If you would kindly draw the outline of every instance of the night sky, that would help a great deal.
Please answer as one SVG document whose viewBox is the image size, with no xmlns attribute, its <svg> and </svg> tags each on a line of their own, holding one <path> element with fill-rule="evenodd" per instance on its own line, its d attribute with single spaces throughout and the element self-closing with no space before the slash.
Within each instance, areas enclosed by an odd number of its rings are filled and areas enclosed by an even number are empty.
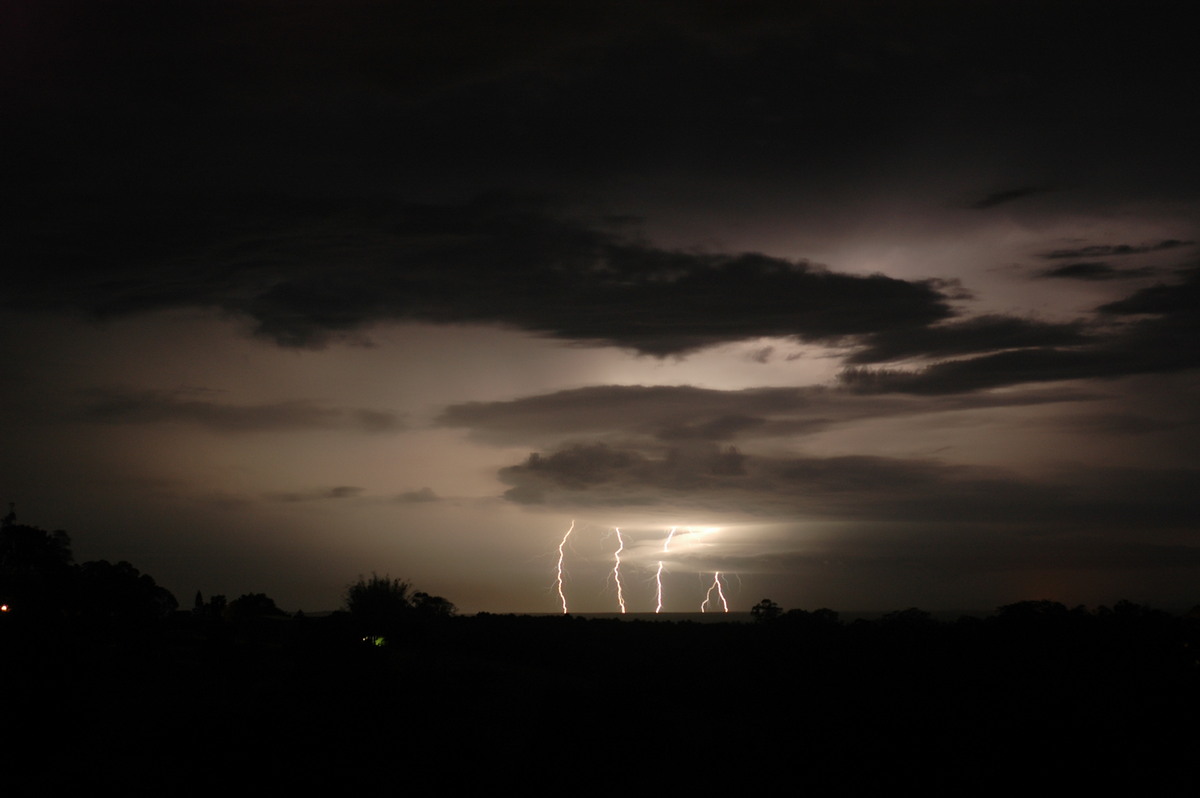
<svg viewBox="0 0 1200 798">
<path fill-rule="evenodd" d="M 129 560 L 189 605 L 193 594 L 266 592 L 284 609 L 333 610 L 358 574 L 391 574 L 472 611 L 556 612 L 556 549 L 569 526 L 564 590 L 573 611 L 614 611 L 613 557 L 621 528 L 624 597 L 631 612 L 655 609 L 653 575 L 663 562 L 665 611 L 696 611 L 717 571 L 735 611 L 768 597 L 788 608 L 975 610 L 1024 599 L 1187 608 L 1200 602 L 1200 130 L 1195 33 L 1178 3 L 1028 2 L 343 2 L 7 2 L 0 13 L 1 261 L 9 268 L 0 290 L 0 500 L 15 502 L 19 521 L 71 533 L 77 560 Z"/>
</svg>

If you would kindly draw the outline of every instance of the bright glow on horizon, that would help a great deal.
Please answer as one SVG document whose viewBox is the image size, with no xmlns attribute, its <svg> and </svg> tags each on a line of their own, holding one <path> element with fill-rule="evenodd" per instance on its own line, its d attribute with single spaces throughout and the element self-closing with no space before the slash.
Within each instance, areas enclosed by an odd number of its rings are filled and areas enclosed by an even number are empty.
<svg viewBox="0 0 1200 798">
<path fill-rule="evenodd" d="M 607 573 L 616 586 L 616 595 L 619 612 L 626 615 L 629 611 L 622 568 L 628 569 L 632 561 L 635 571 L 647 571 L 652 564 L 647 562 L 647 546 L 638 544 L 634 541 L 627 541 L 627 533 L 617 526 L 610 527 L 617 540 L 616 550 L 611 550 L 612 564 Z M 658 614 L 664 611 L 666 589 L 663 576 L 668 572 L 666 555 L 672 554 L 671 546 L 677 536 L 684 540 L 685 558 L 689 540 L 693 546 L 701 542 L 701 538 L 721 529 L 717 527 L 688 527 L 676 525 L 669 527 L 659 555 L 653 562 L 653 573 L 644 582 L 653 584 L 653 613 Z M 576 530 L 577 522 L 573 519 L 557 545 L 554 584 L 563 615 L 570 612 L 565 589 L 566 559 L 566 545 Z M 708 585 L 701 606 L 701 612 L 707 612 L 709 604 L 720 600 L 722 611 L 729 612 L 728 600 L 724 590 L 727 579 L 721 571 L 715 571 L 712 583 Z M 696 575 L 700 576 L 706 571 L 701 571 Z M 713 598 L 714 589 L 717 595 Z"/>
</svg>

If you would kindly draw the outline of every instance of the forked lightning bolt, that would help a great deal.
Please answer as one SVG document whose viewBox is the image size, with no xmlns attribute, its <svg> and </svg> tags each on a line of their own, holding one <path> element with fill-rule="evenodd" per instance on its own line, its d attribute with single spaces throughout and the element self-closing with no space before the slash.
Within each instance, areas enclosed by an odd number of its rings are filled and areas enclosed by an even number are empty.
<svg viewBox="0 0 1200 798">
<path fill-rule="evenodd" d="M 729 613 L 728 603 L 724 595 L 720 577 L 721 577 L 721 572 L 715 572 L 713 582 L 707 590 L 705 599 L 701 605 L 701 613 L 706 612 L 706 608 L 709 603 L 713 589 L 717 591 L 724 612 Z"/>
<path fill-rule="evenodd" d="M 614 527 L 619 545 L 614 555 L 615 563 L 613 571 L 617 590 L 617 597 L 622 615 L 626 612 L 626 607 L 623 596 L 623 591 L 620 576 L 621 553 L 624 547 L 623 539 L 619 528 Z"/>
<path fill-rule="evenodd" d="M 664 568 L 663 560 L 659 560 L 655 578 L 656 586 L 656 614 L 661 612 L 663 604 L 662 575 Z M 664 544 L 664 552 L 668 552 L 671 540 L 676 531 L 677 527 L 672 527 Z"/>
<path fill-rule="evenodd" d="M 718 594 L 722 604 L 723 612 L 728 613 L 729 611 L 728 603 L 724 594 L 722 585 L 720 579 L 721 573 L 716 571 L 714 579 L 714 585 L 716 586 Z"/>
<path fill-rule="evenodd" d="M 563 574 L 564 552 L 565 545 L 574 528 L 575 523 L 573 519 L 571 525 L 563 537 L 558 548 L 558 557 L 556 575 L 556 586 L 564 614 L 568 614 L 568 609 L 563 586 Z"/>
</svg>

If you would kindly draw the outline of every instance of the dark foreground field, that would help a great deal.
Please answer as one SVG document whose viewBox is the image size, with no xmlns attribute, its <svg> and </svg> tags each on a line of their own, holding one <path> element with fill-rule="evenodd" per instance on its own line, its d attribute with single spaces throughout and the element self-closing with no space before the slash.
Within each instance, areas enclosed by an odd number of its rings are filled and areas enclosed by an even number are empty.
<svg viewBox="0 0 1200 798">
<path fill-rule="evenodd" d="M 373 641 L 344 613 L 324 618 L 252 618 L 236 623 L 178 613 L 166 623 L 133 627 L 43 628 L 4 621 L 4 771 L 11 784 L 32 776 L 41 788 L 113 784 L 135 793 L 291 788 L 409 790 L 436 795 L 466 789 L 526 793 L 614 790 L 637 795 L 656 788 L 887 795 L 911 786 L 935 791 L 1051 787 L 1167 785 L 1194 772 L 1200 743 L 1200 622 L 1126 604 L 1089 612 L 1040 601 L 1011 606 L 992 618 L 940 623 L 915 610 L 847 624 L 828 611 L 787 613 L 767 622 L 708 624 L 485 615 L 398 622 Z"/>
</svg>

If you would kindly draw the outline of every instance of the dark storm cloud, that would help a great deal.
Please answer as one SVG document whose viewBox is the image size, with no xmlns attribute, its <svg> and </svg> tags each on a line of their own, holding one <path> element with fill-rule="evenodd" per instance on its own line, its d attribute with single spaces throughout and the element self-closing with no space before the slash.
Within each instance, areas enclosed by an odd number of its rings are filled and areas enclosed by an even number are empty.
<svg viewBox="0 0 1200 798">
<path fill-rule="evenodd" d="M 1184 278 L 1183 283 L 1171 284 L 1161 283 L 1138 291 L 1126 299 L 1105 304 L 1098 309 L 1103 314 L 1114 316 L 1149 314 L 1156 314 L 1168 319 L 1197 323 L 1197 316 L 1200 312 L 1200 266 L 1180 272 Z"/>
<path fill-rule="evenodd" d="M 1118 191 L 1195 196 L 1197 116 L 1178 91 L 1196 72 L 1187 26 L 1178 25 L 1176 4 L 1146 1 L 1133 13 L 1118 5 L 1079 12 L 1076 3 L 979 2 L 956 4 L 604 2 L 475 2 L 411 4 L 358 0 L 338 3 L 30 3 L 6 32 L 1 85 L 6 110 L 5 184 L 20 203 L 49 201 L 51 219 L 72 195 L 95 208 L 130 206 L 131 197 L 157 202 L 213 191 L 226 199 L 248 191 L 289 195 L 463 196 L 482 187 L 614 183 L 667 165 L 685 174 L 743 175 L 756 185 L 804 184 L 820 204 L 836 188 L 862 189 L 864 172 L 888 179 L 916 156 L 918 171 L 938 170 L 919 142 L 936 142 L 937 159 L 1020 166 L 1031 175 L 975 203 L 986 208 L 1043 190 L 1051 174 L 1102 175 Z"/>
<path fill-rule="evenodd" d="M 925 395 L 934 395 L 979 391 L 1019 384 L 1097 378 L 1111 378 L 1160 371 L 1173 371 L 1196 366 L 1195 353 L 1152 352 L 1145 358 L 1134 348 L 1114 348 L 1110 349 L 1092 348 L 1086 350 L 1036 349 L 1002 352 L 974 358 L 939 362 L 919 370 L 848 368 L 839 374 L 839 383 L 850 390 L 868 393 L 895 392 Z"/>
<path fill-rule="evenodd" d="M 1196 125 L 1160 76 L 1181 74 L 1190 61 L 1160 41 L 1175 34 L 1147 8 L 1134 20 L 1090 13 L 1088 38 L 1077 36 L 1075 15 L 1057 7 L 1039 10 L 1037 27 L 1007 4 L 847 11 L 839 7 L 714 8 L 683 3 L 545 5 L 469 4 L 471 13 L 427 7 L 403 14 L 387 3 L 357 2 L 335 8 L 215 3 L 201 14 L 187 6 L 31 13 L 10 52 L 20 79 L 11 84 L 14 217 L 4 259 L 21 274 L 5 291 L 5 307 L 67 307 L 108 316 L 182 306 L 213 307 L 251 320 L 259 334 L 286 345 L 310 347 L 388 319 L 503 323 L 572 340 L 606 343 L 667 355 L 753 335 L 794 335 L 811 341 L 925 325 L 949 317 L 943 285 L 828 273 L 809 265 L 747 254 L 705 255 L 668 251 L 587 226 L 495 206 L 346 203 L 336 197 L 420 195 L 433 185 L 455 197 L 484 186 L 518 185 L 527 175 L 611 176 L 670 160 L 696 171 L 802 176 L 827 190 L 847 184 L 847 164 L 870 164 L 922 130 L 954 130 L 965 141 L 1027 124 L 1039 134 L 1077 126 L 1080 111 L 1127 100 L 1131 119 L 1143 108 L 1182 141 Z M 1156 59 L 1132 59 L 1113 74 L 1102 43 L 1155 43 Z M 985 197 L 975 207 L 990 207 L 1047 190 L 1033 182 Z M 607 213 L 610 227 L 629 222 Z"/>
<path fill-rule="evenodd" d="M 1083 400 L 1091 395 L 1077 390 L 1025 391 L 1020 394 L 922 397 L 879 396 L 818 386 L 799 388 L 764 388 L 728 391 L 682 386 L 596 386 L 497 402 L 474 402 L 448 406 L 436 420 L 440 426 L 466 428 L 482 439 L 507 445 L 545 437 L 558 438 L 582 435 L 616 434 L 621 437 L 637 436 L 664 441 L 722 441 L 738 439 L 779 437 L 817 432 L 835 424 L 879 418 L 974 409 Z"/>
<path fill-rule="evenodd" d="M 1115 268 L 1106 262 L 1079 262 L 1040 271 L 1035 275 L 1040 278 L 1058 278 L 1094 281 L 1102 281 L 1120 279 L 1133 279 L 1152 275 L 1157 271 L 1149 267 L 1122 269 Z"/>
<path fill-rule="evenodd" d="M 995 192 L 984 197 L 973 203 L 968 207 L 981 210 L 986 209 L 1025 198 L 1051 192 L 1053 189 L 1042 186 L 1024 186 L 1017 188 Z"/>
<path fill-rule="evenodd" d="M 846 388 L 864 393 L 897 392 L 929 395 L 975 391 L 1017 384 L 1098 378 L 1113 378 L 1139 374 L 1173 372 L 1200 367 L 1200 267 L 1182 271 L 1182 283 L 1160 284 L 1140 290 L 1125 299 L 1101 305 L 1097 310 L 1101 320 L 1123 322 L 1080 339 L 1078 346 L 1040 346 L 996 352 L 977 357 L 942 361 L 919 370 L 847 368 L 838 379 Z M 1055 330 L 1052 325 L 1040 333 L 1070 335 L 1070 326 Z M 1037 335 L 1031 330 L 1031 343 Z"/>
<path fill-rule="evenodd" d="M 1109 245 L 1091 245 L 1077 248 L 1053 250 L 1042 255 L 1045 259 L 1065 259 L 1109 257 L 1152 253 L 1195 245 L 1193 241 L 1186 241 L 1174 239 L 1167 239 L 1159 242 L 1134 245 L 1127 244 Z"/>
<path fill-rule="evenodd" d="M 24 260 L 40 267 L 23 272 L 10 286 L 6 308 L 71 308 L 104 317 L 186 306 L 211 307 L 252 320 L 256 333 L 284 346 L 315 347 L 387 320 L 504 324 L 568 340 L 626 347 L 652 355 L 679 354 L 720 343 L 762 336 L 788 336 L 813 341 L 920 326 L 948 318 L 952 312 L 940 281 L 839 274 L 810 263 L 750 253 L 716 254 L 669 250 L 550 213 L 540 203 L 496 196 L 461 205 L 426 206 L 367 203 L 354 206 L 290 202 L 285 207 L 185 208 L 178 218 L 160 206 L 151 218 L 122 219 L 87 230 L 62 229 L 56 237 L 34 233 L 25 238 Z"/>
<path fill-rule="evenodd" d="M 802 183 L 815 204 L 833 207 L 841 193 L 895 192 L 883 177 L 914 155 L 900 142 L 949 141 L 938 158 L 985 150 L 989 158 L 1043 161 L 1053 171 L 1069 155 L 1093 173 L 1096 153 L 1127 152 L 1151 175 L 1137 196 L 1194 192 L 1192 149 L 1197 117 L 1173 88 L 1195 68 L 1171 7 L 1141 4 L 1137 16 L 1093 9 L 1082 37 L 1073 5 L 1039 7 L 1035 26 L 1022 3 L 848 7 L 839 4 L 487 3 L 413 9 L 362 0 L 345 4 L 157 4 L 82 4 L 77 14 L 40 6 L 24 18 L 7 53 L 15 78 L 4 85 L 13 144 L 3 149 L 11 231 L 0 257 L 17 276 L 5 285 L 2 308 L 63 308 L 105 317 L 182 307 L 212 308 L 250 321 L 257 334 L 286 346 L 315 347 L 390 320 L 502 324 L 555 337 L 666 356 L 754 336 L 792 336 L 809 342 L 917 329 L 951 318 L 949 283 L 838 274 L 806 262 L 746 253 L 710 254 L 663 249 L 626 234 L 632 220 L 620 208 L 603 210 L 604 227 L 509 203 L 449 201 L 493 187 L 555 185 L 566 193 L 664 168 L 755 191 Z M 975 202 L 983 209 L 1045 191 L 1043 183 L 1024 183 Z M 1155 58 L 1127 58 L 1115 72 L 1107 52 L 1147 49 Z M 1154 118 L 1153 147 L 1129 147 L 1146 141 L 1144 118 Z M 1128 130 L 1105 110 L 1121 106 Z M 954 169 L 925 160 L 920 169 Z M 403 197 L 352 202 L 347 197 Z"/>
<path fill-rule="evenodd" d="M 776 457 L 748 455 L 733 447 L 699 446 L 666 450 L 664 454 L 600 444 L 575 444 L 547 454 L 532 454 L 525 462 L 500 470 L 500 479 L 512 487 L 504 495 L 515 503 L 581 507 L 675 505 L 742 514 L 898 524 L 1022 525 L 1032 535 L 1043 523 L 1046 529 L 1083 528 L 1090 524 L 1140 525 L 1184 530 L 1193 524 L 1193 494 L 1200 486 L 1200 473 L 1192 469 L 1114 469 L 1079 467 L 1057 479 L 1027 479 L 1000 469 L 942 463 L 938 461 L 867 456 L 807 457 Z"/>
<path fill-rule="evenodd" d="M 1148 364 L 1139 364 L 1133 353 L 1125 352 L 1118 361 L 1110 353 L 1097 350 L 1083 351 L 1051 349 L 1031 349 L 996 353 L 974 358 L 939 362 L 919 370 L 848 368 L 839 374 L 839 383 L 850 390 L 868 393 L 883 393 L 894 392 L 929 395 L 969 392 L 1025 383 L 1121 376 L 1148 370 Z"/>
<path fill-rule="evenodd" d="M 958 322 L 873 334 L 864 338 L 866 348 L 853 352 L 845 361 L 850 364 L 869 364 L 915 357 L 942 357 L 951 355 L 1036 347 L 1077 345 L 1089 341 L 1080 324 L 1058 324 L 1009 316 L 985 315 Z"/>
<path fill-rule="evenodd" d="M 361 297 L 340 296 L 348 312 L 336 316 L 340 323 L 358 311 L 361 322 L 392 316 L 444 321 L 500 322 L 566 339 L 628 347 L 652 355 L 680 354 L 722 342 L 762 336 L 791 336 L 810 341 L 929 323 L 951 314 L 935 283 L 895 280 L 878 275 L 863 277 L 840 275 L 806 264 L 751 254 L 729 256 L 668 252 L 648 246 L 609 243 L 554 252 L 522 251 L 529 242 L 479 239 L 479 257 L 493 261 L 487 264 L 457 262 L 434 278 L 410 280 L 399 302 L 377 314 Z M 280 340 L 311 340 L 324 327 L 321 317 L 305 312 L 304 299 L 311 290 L 294 284 L 271 291 L 280 304 L 252 306 L 262 331 Z M 507 253 L 506 263 L 493 262 L 499 253 Z M 372 290 L 372 305 L 380 301 Z"/>
<path fill-rule="evenodd" d="M 390 412 L 350 408 L 328 407 L 309 402 L 298 401 L 251 405 L 236 405 L 195 398 L 195 392 L 131 392 L 109 391 L 99 393 L 83 403 L 78 415 L 84 420 L 104 424 L 132 424 L 177 423 L 189 424 L 224 433 L 276 432 L 311 430 L 348 429 L 371 433 L 389 433 L 405 428 L 399 417 Z"/>
</svg>

